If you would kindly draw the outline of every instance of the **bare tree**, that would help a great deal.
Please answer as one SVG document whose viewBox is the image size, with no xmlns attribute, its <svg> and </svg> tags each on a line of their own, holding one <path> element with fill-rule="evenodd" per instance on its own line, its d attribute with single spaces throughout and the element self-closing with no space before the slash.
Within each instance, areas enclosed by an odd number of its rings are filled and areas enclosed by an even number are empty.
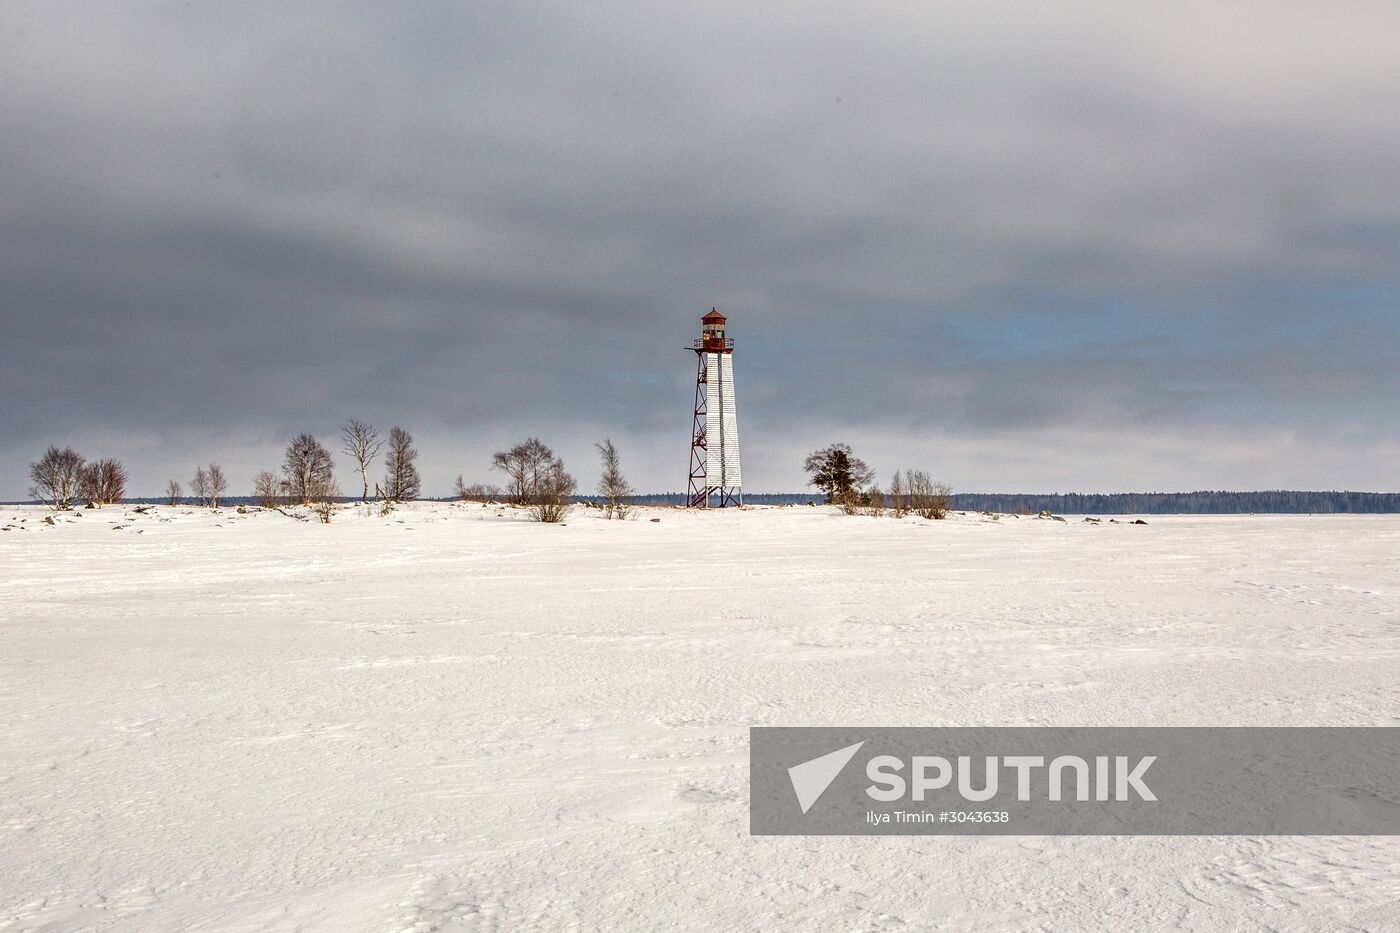
<svg viewBox="0 0 1400 933">
<path fill-rule="evenodd" d="M 499 500 L 501 496 L 501 489 L 493 485 L 478 483 L 465 485 L 459 475 L 454 491 L 461 501 L 475 501 L 485 503 Z"/>
<path fill-rule="evenodd" d="M 286 449 L 282 469 L 285 493 L 290 501 L 310 506 L 317 491 L 333 482 L 333 462 L 330 454 L 310 433 L 302 433 L 295 437 Z"/>
<path fill-rule="evenodd" d="M 385 493 L 384 488 L 380 483 L 376 483 L 374 491 L 375 498 L 379 503 L 379 514 L 382 516 L 388 516 L 393 510 L 393 501 Z"/>
<path fill-rule="evenodd" d="M 557 523 L 567 514 L 576 485 L 574 478 L 565 471 L 562 461 L 545 445 L 536 438 L 530 438 L 507 451 L 497 452 L 493 458 L 493 467 L 506 473 L 509 483 L 506 491 L 511 503 L 529 507 L 534 518 L 542 522 Z"/>
<path fill-rule="evenodd" d="M 625 499 L 633 494 L 633 490 L 621 471 L 619 453 L 609 437 L 603 443 L 595 445 L 599 451 L 602 463 L 602 472 L 597 489 L 599 494 L 605 499 L 605 517 L 623 519 L 631 509 Z"/>
<path fill-rule="evenodd" d="M 79 472 L 78 485 L 78 498 L 85 500 L 89 509 L 98 508 L 102 506 L 99 474 L 94 463 L 86 463 Z"/>
<path fill-rule="evenodd" d="M 535 489 L 543 476 L 557 461 L 553 451 L 537 439 L 532 437 L 508 450 L 495 453 L 493 457 L 493 469 L 499 469 L 507 475 L 506 493 L 510 502 L 516 505 L 528 505 Z"/>
<path fill-rule="evenodd" d="M 183 490 L 181 484 L 177 481 L 172 479 L 168 483 L 166 493 L 170 506 L 177 506 L 183 494 Z"/>
<path fill-rule="evenodd" d="M 227 490 L 228 484 L 223 472 L 218 464 L 211 463 L 208 468 L 208 492 L 211 508 L 217 508 L 219 499 Z"/>
<path fill-rule="evenodd" d="M 886 495 L 877 487 L 872 487 L 866 494 L 866 506 L 867 514 L 877 517 L 882 516 L 886 508 Z"/>
<path fill-rule="evenodd" d="M 562 461 L 554 460 L 539 476 L 530 497 L 530 506 L 534 519 L 544 523 L 559 523 L 566 516 L 571 504 L 571 498 L 576 488 L 576 483 L 573 477 L 564 470 Z"/>
<path fill-rule="evenodd" d="M 458 474 L 454 486 L 454 493 L 459 501 L 467 501 L 471 498 L 470 494 L 470 490 L 465 483 L 462 474 Z"/>
<path fill-rule="evenodd" d="M 311 509 L 324 523 L 330 524 L 334 513 L 336 500 L 340 498 L 341 491 L 338 485 L 330 475 L 314 480 L 311 492 Z"/>
<path fill-rule="evenodd" d="M 862 494 L 858 489 L 850 488 L 835 494 L 834 503 L 838 505 L 843 514 L 850 515 L 858 515 L 862 504 Z"/>
<path fill-rule="evenodd" d="M 203 466 L 198 466 L 192 479 L 190 490 L 195 499 L 197 504 L 203 506 L 209 503 L 209 478 Z"/>
<path fill-rule="evenodd" d="M 60 450 L 51 444 L 39 461 L 29 464 L 29 475 L 32 485 L 29 490 L 30 495 L 57 511 L 69 509 L 72 501 L 78 494 L 84 466 L 84 458 L 70 447 Z"/>
<path fill-rule="evenodd" d="M 269 471 L 264 470 L 257 473 L 254 478 L 252 495 L 256 505 L 265 508 L 275 508 L 278 503 L 279 485 L 277 477 Z"/>
<path fill-rule="evenodd" d="M 79 495 L 88 502 L 89 506 L 99 508 L 105 505 L 114 503 L 124 497 L 128 475 L 122 464 L 113 458 L 103 458 L 86 464 L 80 472 L 79 485 Z"/>
<path fill-rule="evenodd" d="M 391 429 L 388 441 L 389 448 L 386 457 L 386 471 L 384 487 L 387 498 L 397 502 L 405 501 L 417 498 L 421 491 L 421 478 L 415 464 L 418 454 L 413 444 L 412 434 L 401 428 L 396 426 Z"/>
<path fill-rule="evenodd" d="M 909 509 L 921 517 L 929 519 L 945 519 L 951 507 L 951 488 L 946 484 L 932 480 L 925 471 L 911 469 L 906 471 L 905 485 Z"/>
<path fill-rule="evenodd" d="M 129 475 L 123 464 L 113 458 L 106 458 L 98 462 L 100 492 L 104 504 L 113 504 L 125 498 Z"/>
<path fill-rule="evenodd" d="M 895 518 L 902 518 L 908 511 L 903 477 L 900 471 L 896 471 L 889 484 L 889 494 L 890 504 Z"/>
<path fill-rule="evenodd" d="M 373 426 L 351 418 L 341 427 L 342 447 L 343 452 L 355 461 L 362 477 L 362 502 L 367 503 L 369 499 L 368 469 L 384 443 Z"/>
</svg>

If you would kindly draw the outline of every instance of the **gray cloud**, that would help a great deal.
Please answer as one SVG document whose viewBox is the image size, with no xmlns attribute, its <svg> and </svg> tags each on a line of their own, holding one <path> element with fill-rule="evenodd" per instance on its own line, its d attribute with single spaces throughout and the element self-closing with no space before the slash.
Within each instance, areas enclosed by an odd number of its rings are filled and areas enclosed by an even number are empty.
<svg viewBox="0 0 1400 933">
<path fill-rule="evenodd" d="M 493 446 L 530 432 L 552 440 L 591 485 L 591 441 L 609 432 L 625 444 L 639 487 L 681 487 L 692 365 L 680 348 L 710 304 L 732 314 L 748 479 L 752 489 L 797 489 L 801 452 L 836 438 L 860 439 L 882 473 L 919 461 L 964 489 L 1124 489 L 1205 486 L 1395 487 L 1400 294 L 1400 11 L 1390 5 L 1173 4 L 1156 9 L 1084 4 L 714 5 L 662 14 L 646 4 L 334 6 L 144 4 L 140 9 L 13 3 L 0 12 L 7 53 L 0 62 L 0 335 L 0 498 L 24 494 L 23 465 L 50 440 L 128 459 L 142 493 L 217 457 L 241 487 L 299 429 L 329 435 L 347 414 L 408 425 L 422 441 L 429 492 L 443 493 L 457 472 L 483 479 Z"/>
</svg>

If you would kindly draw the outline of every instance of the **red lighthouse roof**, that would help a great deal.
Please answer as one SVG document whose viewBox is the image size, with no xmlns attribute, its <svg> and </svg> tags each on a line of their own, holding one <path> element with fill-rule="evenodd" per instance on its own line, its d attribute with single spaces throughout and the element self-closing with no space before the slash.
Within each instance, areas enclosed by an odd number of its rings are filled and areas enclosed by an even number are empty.
<svg viewBox="0 0 1400 933">
<path fill-rule="evenodd" d="M 710 312 L 702 316 L 702 324 L 723 324 L 726 320 L 725 316 L 719 313 L 716 309 L 712 308 Z"/>
</svg>

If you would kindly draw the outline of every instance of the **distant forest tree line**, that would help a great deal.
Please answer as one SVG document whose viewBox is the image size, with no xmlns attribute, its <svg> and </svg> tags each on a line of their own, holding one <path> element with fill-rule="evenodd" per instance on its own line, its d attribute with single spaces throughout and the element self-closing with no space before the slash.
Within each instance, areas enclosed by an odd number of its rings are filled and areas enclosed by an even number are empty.
<svg viewBox="0 0 1400 933">
<path fill-rule="evenodd" d="M 955 493 L 950 497 L 953 511 L 988 511 L 1008 513 L 1033 514 L 1046 510 L 1056 513 L 1079 514 L 1371 514 L 1400 513 L 1400 493 L 1381 493 L 1330 491 L 1290 491 L 1234 492 L 1207 491 L 1179 493 L 1059 494 L 1039 494 Z M 810 493 L 746 493 L 744 502 L 755 505 L 804 505 L 821 503 L 824 497 Z M 634 496 L 631 501 L 638 505 L 684 505 L 688 498 L 682 491 Z"/>
<path fill-rule="evenodd" d="M 956 509 L 1037 514 L 1043 510 L 1059 513 L 1082 514 L 1361 514 L 1400 513 L 1400 493 L 1382 493 L 1339 491 L 1303 491 L 1272 490 L 1249 492 L 1207 491 L 1168 493 L 1062 494 L 959 494 L 953 498 Z"/>
</svg>

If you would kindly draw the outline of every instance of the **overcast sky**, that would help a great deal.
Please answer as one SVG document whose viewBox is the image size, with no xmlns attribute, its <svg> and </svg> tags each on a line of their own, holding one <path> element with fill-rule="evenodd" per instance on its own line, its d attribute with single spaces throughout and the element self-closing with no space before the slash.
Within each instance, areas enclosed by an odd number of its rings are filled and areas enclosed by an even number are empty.
<svg viewBox="0 0 1400 933">
<path fill-rule="evenodd" d="M 278 466 L 288 436 L 308 429 L 330 442 L 345 416 L 408 427 L 420 443 L 426 494 L 446 494 L 455 475 L 486 481 L 491 451 L 533 433 L 557 448 L 587 489 L 597 480 L 593 441 L 613 435 L 640 490 L 683 489 L 695 361 L 684 349 L 711 305 L 730 315 L 746 490 L 800 490 L 802 454 L 834 440 L 850 441 L 881 475 L 919 465 L 963 491 L 1094 491 L 1289 488 L 1400 490 L 1400 5 L 1389 3 L 713 3 L 668 6 L 651 3 L 8 3 L 0 19 L 0 499 L 25 495 L 25 466 L 50 442 L 125 460 L 142 495 L 217 459 L 243 494 L 254 471 Z"/>
</svg>

